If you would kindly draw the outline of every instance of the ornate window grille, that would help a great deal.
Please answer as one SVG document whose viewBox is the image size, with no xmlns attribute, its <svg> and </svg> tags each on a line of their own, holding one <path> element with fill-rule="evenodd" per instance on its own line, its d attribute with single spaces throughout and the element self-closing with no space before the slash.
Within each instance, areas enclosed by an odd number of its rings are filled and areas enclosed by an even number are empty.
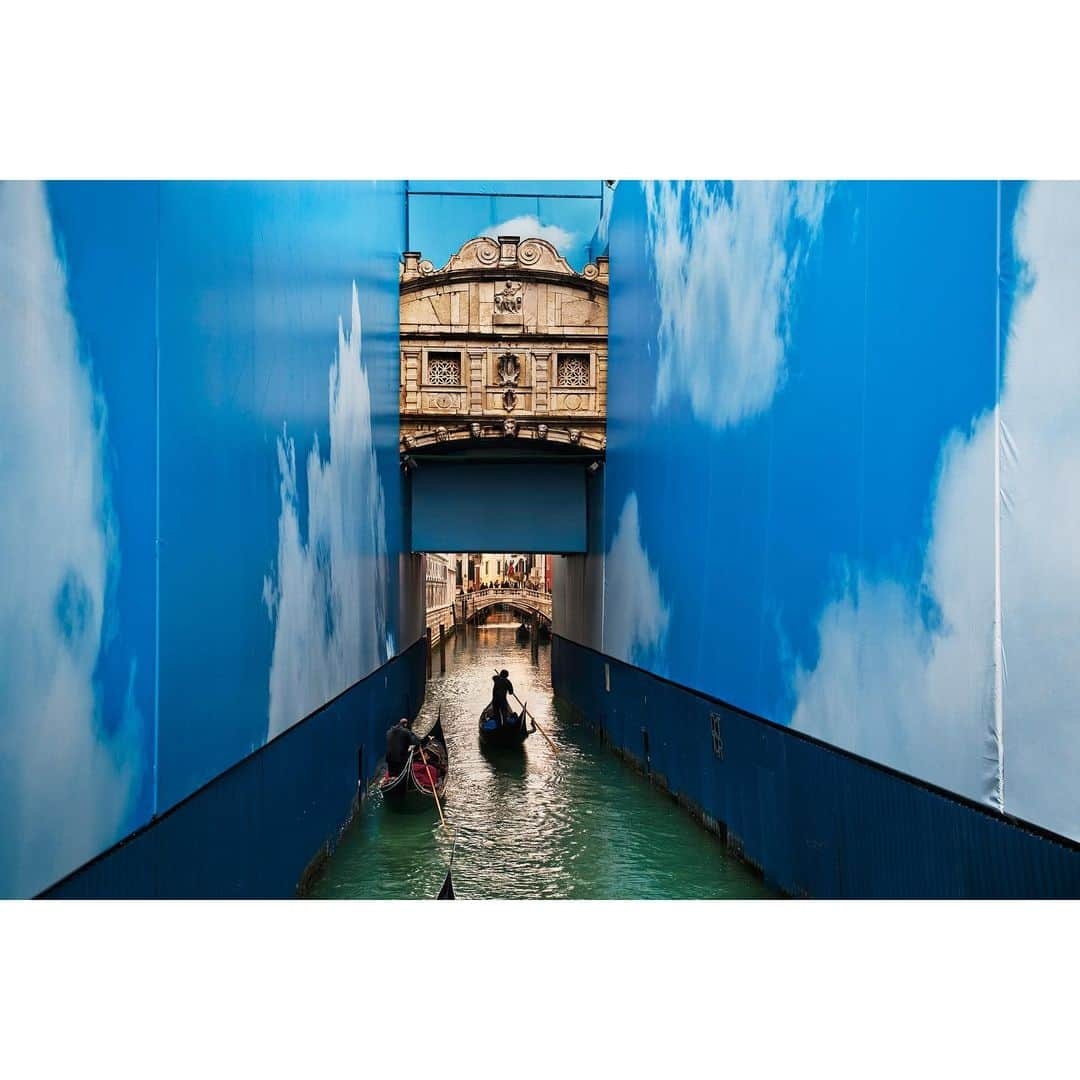
<svg viewBox="0 0 1080 1080">
<path fill-rule="evenodd" d="M 562 387 L 587 387 L 590 383 L 590 367 L 588 355 L 579 354 L 559 354 L 557 365 L 557 386 Z"/>
<path fill-rule="evenodd" d="M 428 359 L 428 385 L 443 386 L 461 386 L 461 366 L 460 353 L 430 353 Z"/>
</svg>

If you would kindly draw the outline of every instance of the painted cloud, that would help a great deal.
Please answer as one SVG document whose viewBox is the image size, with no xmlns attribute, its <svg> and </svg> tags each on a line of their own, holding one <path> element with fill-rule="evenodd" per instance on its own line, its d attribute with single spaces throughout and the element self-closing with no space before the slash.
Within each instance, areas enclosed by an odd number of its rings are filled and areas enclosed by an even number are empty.
<svg viewBox="0 0 1080 1080">
<path fill-rule="evenodd" d="M 93 678 L 101 650 L 109 578 L 120 565 L 108 488 L 105 404 L 95 391 L 90 366 L 81 359 L 77 330 L 68 302 L 65 268 L 57 256 L 45 192 L 39 184 L 0 183 L 0 473 L 5 505 L 0 518 L 0 558 L 6 570 L 0 596 L 0 895 L 35 894 L 126 833 L 132 797 L 137 787 L 140 721 L 130 686 L 124 714 L 110 737 L 102 730 L 100 694 Z"/>
<path fill-rule="evenodd" d="M 661 665 L 652 667 L 661 674 L 663 648 L 670 619 L 670 612 L 661 593 L 658 575 L 651 565 L 641 539 L 637 496 L 632 492 L 625 501 L 605 564 L 604 651 L 629 663 L 644 665 L 652 654 L 659 654 Z"/>
<path fill-rule="evenodd" d="M 300 534 L 295 444 L 286 431 L 277 441 L 281 501 L 276 568 L 263 582 L 263 599 L 275 630 L 270 679 L 268 739 L 283 731 L 386 661 L 394 649 L 387 628 L 388 574 L 384 496 L 373 445 L 371 401 L 367 372 L 361 360 L 361 321 L 358 293 L 353 283 L 350 333 L 339 320 L 338 351 L 329 373 L 329 458 L 323 462 L 317 437 L 307 457 L 307 536 Z"/>
<path fill-rule="evenodd" d="M 1001 528 L 1004 657 L 1005 809 L 1068 835 L 1080 838 L 1080 565 L 1080 189 L 1080 183 L 1035 183 L 1025 189 L 1014 223 L 1014 248 L 1024 264 L 1025 288 L 1013 307 L 1005 353 L 1004 383 L 1000 407 L 1002 507 Z"/>
<path fill-rule="evenodd" d="M 495 238 L 501 235 L 518 236 L 522 238 L 537 238 L 550 242 L 563 256 L 576 239 L 574 234 L 556 225 L 543 225 L 535 215 L 523 215 L 508 220 L 485 230 L 482 235 Z"/>
<path fill-rule="evenodd" d="M 920 587 L 916 592 L 893 581 L 869 581 L 857 576 L 824 611 L 819 622 L 820 656 L 814 670 L 796 669 L 794 726 L 1073 837 L 1080 837 L 1080 723 L 1076 719 L 1080 674 L 1075 651 L 1080 640 L 1080 500 L 1080 307 L 1080 184 L 1039 184 L 1027 187 L 1014 222 L 1014 248 L 1025 266 L 1027 283 L 1013 308 L 1000 403 L 1000 440 L 995 441 L 996 412 L 978 416 L 970 433 L 952 433 L 943 450 L 932 512 L 932 529 Z M 1001 569 L 1003 650 L 995 647 L 995 455 L 1001 450 Z"/>
<path fill-rule="evenodd" d="M 794 277 L 810 244 L 820 229 L 829 192 L 828 184 L 753 181 L 732 183 L 729 190 L 702 182 L 652 182 L 644 185 L 648 223 L 649 250 L 661 316 L 658 335 L 659 355 L 655 403 L 657 409 L 682 396 L 689 400 L 695 417 L 721 430 L 767 410 L 782 380 L 787 339 L 787 317 Z"/>
</svg>

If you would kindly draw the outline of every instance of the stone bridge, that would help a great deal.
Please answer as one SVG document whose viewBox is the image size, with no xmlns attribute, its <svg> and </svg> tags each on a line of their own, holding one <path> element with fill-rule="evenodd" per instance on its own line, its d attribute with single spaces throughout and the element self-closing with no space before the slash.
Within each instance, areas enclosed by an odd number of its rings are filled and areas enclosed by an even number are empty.
<svg viewBox="0 0 1080 1080">
<path fill-rule="evenodd" d="M 515 588 L 487 588 L 466 594 L 458 600 L 463 621 L 469 621 L 482 612 L 500 604 L 511 607 L 525 615 L 539 614 L 542 622 L 551 625 L 552 602 L 550 593 L 538 590 Z"/>
</svg>

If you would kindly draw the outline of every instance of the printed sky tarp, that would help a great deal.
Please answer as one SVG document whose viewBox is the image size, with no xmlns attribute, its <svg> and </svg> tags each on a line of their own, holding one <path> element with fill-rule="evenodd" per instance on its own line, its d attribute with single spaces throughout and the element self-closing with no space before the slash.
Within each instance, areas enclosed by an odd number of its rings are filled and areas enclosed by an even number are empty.
<svg viewBox="0 0 1080 1080">
<path fill-rule="evenodd" d="M 395 653 L 401 514 L 397 444 L 397 290 L 404 184 L 0 183 L 0 473 L 7 501 L 0 522 L 0 559 L 9 569 L 0 606 L 0 895 L 31 895 L 43 889 L 354 683 Z"/>
<path fill-rule="evenodd" d="M 1072 653 L 1080 636 L 1080 568 L 1075 491 L 1080 481 L 1080 332 L 1075 297 L 1080 278 L 1080 184 L 663 182 L 618 185 L 608 226 L 611 262 L 609 428 L 606 485 L 604 651 L 691 687 L 1072 837 L 1080 836 L 1080 730 L 1071 718 L 1080 678 Z"/>
</svg>

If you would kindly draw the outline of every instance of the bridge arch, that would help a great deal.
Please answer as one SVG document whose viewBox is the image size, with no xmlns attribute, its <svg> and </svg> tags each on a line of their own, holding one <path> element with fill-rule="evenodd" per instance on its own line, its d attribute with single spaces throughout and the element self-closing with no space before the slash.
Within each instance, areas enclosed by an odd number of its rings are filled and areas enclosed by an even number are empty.
<svg viewBox="0 0 1080 1080">
<path fill-rule="evenodd" d="M 487 588 L 465 594 L 458 599 L 463 622 L 471 622 L 480 614 L 500 605 L 511 608 L 526 616 L 538 615 L 542 623 L 550 629 L 552 606 L 550 594 L 539 590 Z"/>
</svg>

